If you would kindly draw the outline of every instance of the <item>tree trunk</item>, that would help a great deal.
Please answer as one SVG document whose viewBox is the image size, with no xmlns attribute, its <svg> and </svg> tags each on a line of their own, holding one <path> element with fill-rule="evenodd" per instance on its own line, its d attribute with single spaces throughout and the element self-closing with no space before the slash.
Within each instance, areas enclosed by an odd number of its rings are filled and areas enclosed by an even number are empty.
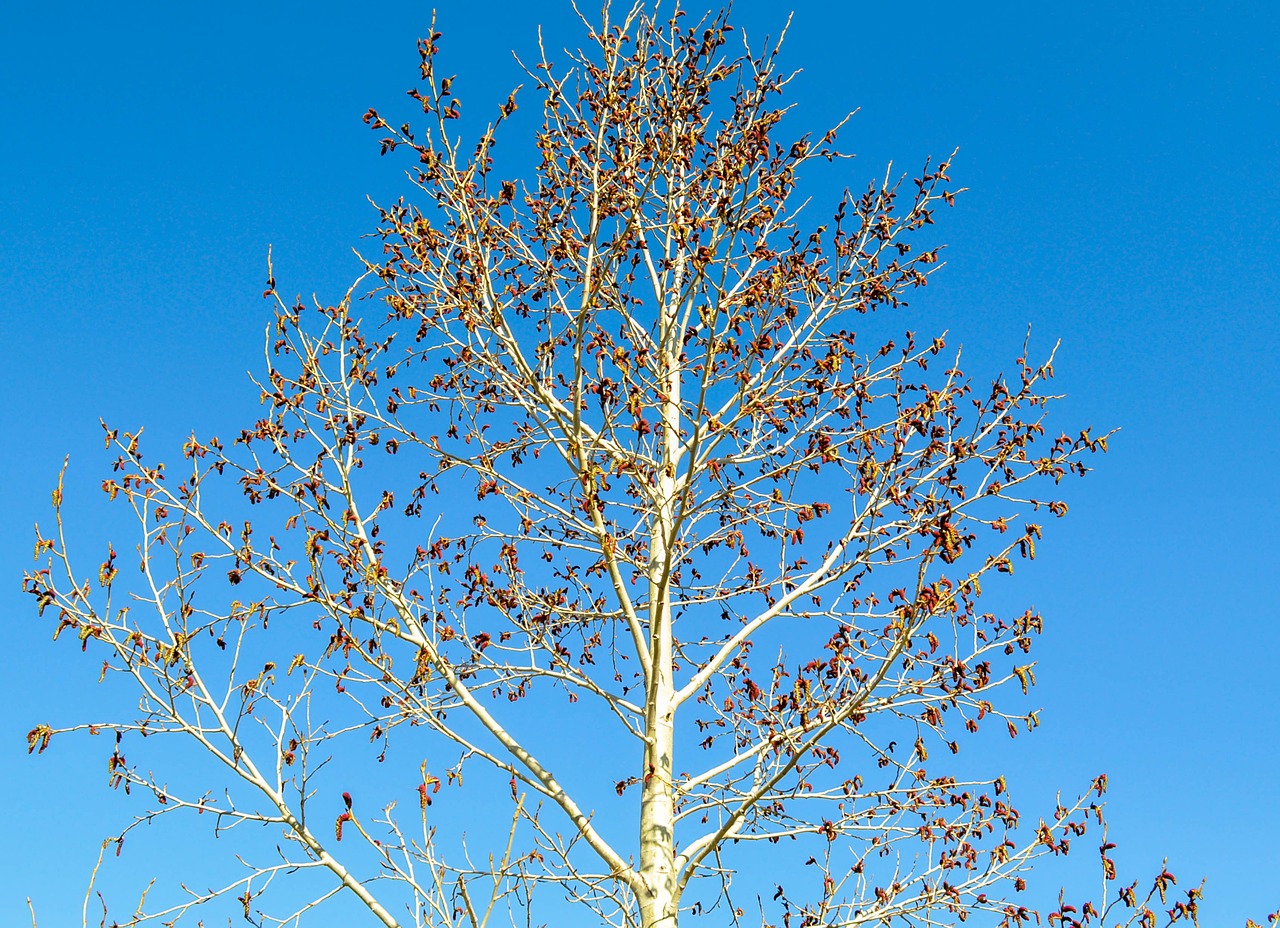
<svg viewBox="0 0 1280 928">
<path fill-rule="evenodd" d="M 640 829 L 641 925 L 645 928 L 677 928 L 679 902 L 676 894 L 673 769 L 674 721 L 673 640 L 670 575 L 675 557 L 675 516 L 677 492 L 676 471 L 680 454 L 680 375 L 677 346 L 673 345 L 675 306 L 670 306 L 662 335 L 664 397 L 660 398 L 663 439 L 663 466 L 658 478 L 657 497 L 650 541 L 649 580 L 650 662 L 646 714 L 647 744 L 644 763 Z"/>
</svg>

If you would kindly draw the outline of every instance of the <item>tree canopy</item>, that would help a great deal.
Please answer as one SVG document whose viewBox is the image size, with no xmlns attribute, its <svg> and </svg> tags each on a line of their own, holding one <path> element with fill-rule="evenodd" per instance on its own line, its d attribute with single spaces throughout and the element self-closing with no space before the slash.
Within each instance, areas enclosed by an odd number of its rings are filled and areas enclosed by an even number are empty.
<svg viewBox="0 0 1280 928">
<path fill-rule="evenodd" d="M 227 897 L 256 925 L 301 925 L 336 893 L 353 895 L 384 926 L 539 922 L 567 901 L 607 925 L 673 928 L 683 918 L 805 926 L 954 924 L 976 914 L 998 925 L 1134 925 L 1196 918 L 1199 888 L 1177 888 L 1167 870 L 1145 883 L 1118 879 L 1101 807 L 1105 775 L 1026 819 L 1013 805 L 1005 776 L 974 773 L 965 740 L 992 725 L 1014 736 L 1039 724 L 1026 702 L 1041 615 L 984 609 L 982 587 L 1033 558 L 1045 528 L 1068 511 L 1057 488 L 1107 446 L 1107 435 L 1051 425 L 1053 353 L 1024 345 L 1006 375 L 971 380 L 944 335 L 907 332 L 896 319 L 942 266 L 933 217 L 958 195 L 950 157 L 840 193 L 823 209 L 796 194 L 804 170 L 845 164 L 837 133 L 792 133 L 777 41 L 756 46 L 736 37 L 727 11 L 698 18 L 637 7 L 584 22 L 588 46 L 558 67 L 542 49 L 479 138 L 465 137 L 453 79 L 438 71 L 439 30 L 422 39 L 414 124 L 366 113 L 384 154 L 407 155 L 413 195 L 379 208 L 379 253 L 364 256 L 366 274 L 333 306 L 286 299 L 271 274 L 265 295 L 275 307 L 258 419 L 229 441 L 193 435 L 173 469 L 144 458 L 139 434 L 103 426 L 116 463 L 102 490 L 137 513 L 140 576 L 113 547 L 93 577 L 75 569 L 61 527 L 41 533 L 26 585 L 40 609 L 140 697 L 136 718 L 34 728 L 33 751 L 64 730 L 114 731 L 111 784 L 155 800 L 113 842 L 161 816 L 204 813 L 220 834 L 269 825 L 272 841 L 246 844 L 245 873 L 221 886 L 148 899 L 119 924 L 170 923 Z M 1099 891 L 1040 914 L 1020 901 L 1035 862 L 1073 847 L 1100 849 Z M 203 774 L 157 773 L 125 759 L 125 746 L 162 735 L 197 745 L 213 766 Z M 539 107 L 532 171 L 508 175 L 494 149 L 520 106 Z M 439 814 L 452 801 L 491 822 L 483 852 Z M 277 885 L 300 871 L 313 875 L 302 897 Z M 768 887 L 734 877 L 761 865 L 777 876 Z"/>
</svg>

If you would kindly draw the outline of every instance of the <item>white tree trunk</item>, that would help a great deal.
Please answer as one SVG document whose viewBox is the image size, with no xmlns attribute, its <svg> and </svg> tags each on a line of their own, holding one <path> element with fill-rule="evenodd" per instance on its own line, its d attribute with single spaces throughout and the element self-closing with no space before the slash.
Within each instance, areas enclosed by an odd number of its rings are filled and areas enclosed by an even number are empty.
<svg viewBox="0 0 1280 928">
<path fill-rule="evenodd" d="M 670 574 L 678 555 L 674 550 L 677 489 L 676 473 L 680 451 L 680 389 L 679 348 L 676 339 L 676 305 L 667 304 L 662 335 L 664 397 L 660 397 L 663 438 L 663 466 L 658 479 L 655 515 L 651 533 L 649 571 L 650 669 L 646 715 L 647 744 L 643 778 L 640 830 L 641 925 L 645 928 L 676 928 L 679 913 L 675 864 L 673 761 L 675 696 L 673 664 Z"/>
</svg>

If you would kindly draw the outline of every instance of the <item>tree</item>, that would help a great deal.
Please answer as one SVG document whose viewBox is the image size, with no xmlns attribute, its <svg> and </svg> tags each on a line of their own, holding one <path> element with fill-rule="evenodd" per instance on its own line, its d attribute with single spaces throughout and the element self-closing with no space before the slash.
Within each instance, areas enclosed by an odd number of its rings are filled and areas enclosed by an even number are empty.
<svg viewBox="0 0 1280 928">
<path fill-rule="evenodd" d="M 39 567 L 24 578 L 38 605 L 141 698 L 136 718 L 33 729 L 32 751 L 65 731 L 114 732 L 110 784 L 156 800 L 103 849 L 162 816 L 205 811 L 219 832 L 265 824 L 280 846 L 223 886 L 142 904 L 121 924 L 171 923 L 215 898 L 234 896 L 254 924 L 296 924 L 335 893 L 353 894 L 381 925 L 474 925 L 532 914 L 533 897 L 567 899 L 606 924 L 674 928 L 682 914 L 799 925 L 947 924 L 977 913 L 1008 927 L 1040 918 L 1019 900 L 1032 863 L 1088 835 L 1101 848 L 1102 896 L 1049 913 L 1049 924 L 1154 924 L 1157 895 L 1174 921 L 1196 918 L 1198 887 L 1168 903 L 1172 874 L 1118 889 L 1100 804 L 1105 776 L 1028 827 L 1010 801 L 1004 777 L 974 776 L 952 756 L 983 726 L 1033 729 L 1038 716 L 1016 705 L 1035 680 L 1030 653 L 1042 617 L 982 611 L 981 585 L 1034 555 L 1046 521 L 1066 514 L 1054 488 L 1106 445 L 1107 435 L 1048 433 L 1052 352 L 978 388 L 942 340 L 899 331 L 892 317 L 940 266 L 940 247 L 923 239 L 937 209 L 954 201 L 950 159 L 840 196 L 832 214 L 810 225 L 794 191 L 803 167 L 840 160 L 836 132 L 785 138 L 779 48 L 736 44 L 726 13 L 689 24 L 679 9 L 664 19 L 637 7 L 615 22 L 608 8 L 567 71 L 541 55 L 526 71 L 542 102 L 536 167 L 524 181 L 502 175 L 494 146 L 518 106 L 514 92 L 473 145 L 455 128 L 462 106 L 436 65 L 441 33 L 421 40 L 420 129 L 367 114 L 385 153 L 408 149 L 417 198 L 380 209 L 382 252 L 336 306 L 292 304 L 267 280 L 275 311 L 259 419 L 230 443 L 192 436 L 181 477 L 144 461 L 139 434 L 103 428 L 118 458 L 102 489 L 137 513 L 141 583 L 127 586 L 112 548 L 94 579 L 73 569 L 55 491 L 59 530 L 37 536 Z M 461 838 L 435 830 L 443 798 L 509 806 L 509 828 L 478 863 Z M 163 734 L 194 742 L 222 772 L 172 783 L 124 757 Z M 325 874 L 315 895 L 264 913 L 266 887 L 296 871 Z M 767 887 L 734 885 L 735 872 L 760 857 L 799 865 Z M 411 838 L 394 809 L 415 798 L 421 834 Z M 547 718 L 591 750 L 546 737 Z M 373 758 L 407 774 L 358 772 Z"/>
</svg>

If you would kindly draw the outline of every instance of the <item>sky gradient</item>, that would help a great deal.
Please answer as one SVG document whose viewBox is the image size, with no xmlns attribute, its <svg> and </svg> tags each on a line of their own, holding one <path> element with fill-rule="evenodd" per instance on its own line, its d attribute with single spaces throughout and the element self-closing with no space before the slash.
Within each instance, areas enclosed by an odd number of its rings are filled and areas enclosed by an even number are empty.
<svg viewBox="0 0 1280 928">
<path fill-rule="evenodd" d="M 1116 858 L 1130 874 L 1150 873 L 1164 855 L 1184 881 L 1206 877 L 1205 924 L 1238 925 L 1280 907 L 1280 734 L 1270 696 L 1280 644 L 1277 601 L 1276 391 L 1280 386 L 1280 8 L 1268 3 L 981 4 L 981 12 L 941 4 L 797 3 L 783 61 L 804 71 L 792 83 L 795 131 L 817 130 L 860 107 L 842 141 L 858 158 L 815 181 L 814 193 L 834 203 L 844 182 L 858 187 L 892 160 L 903 173 L 959 147 L 952 176 L 969 191 L 938 222 L 947 264 L 913 306 L 918 331 L 948 328 L 978 380 L 1016 356 L 1028 325 L 1045 351 L 1059 338 L 1057 428 L 1121 428 L 1093 476 L 1070 487 L 1071 514 L 1049 534 L 1034 568 L 1019 575 L 1015 592 L 1047 617 L 1037 659 L 1043 727 L 1009 756 L 1010 782 L 1023 784 L 1024 811 L 1107 770 Z M 239 3 L 153 7 L 52 2 L 13 6 L 0 44 L 0 332 L 4 352 L 0 505 L 9 526 L 0 540 L 0 610 L 11 645 L 0 752 L 8 837 L 0 854 L 0 924 L 23 924 L 30 894 L 44 927 L 72 922 L 101 838 L 124 822 L 131 807 L 105 788 L 105 749 L 68 742 L 28 759 L 23 735 L 38 722 L 79 719 L 96 697 L 96 669 L 73 648 L 55 647 L 18 586 L 64 456 L 72 456 L 67 491 L 82 549 L 97 551 L 110 529 L 96 490 L 109 465 L 97 420 L 147 428 L 153 450 L 173 459 L 189 430 L 228 434 L 256 415 L 257 392 L 244 375 L 261 367 L 267 246 L 281 290 L 336 301 L 360 269 L 352 252 L 378 220 L 368 202 L 409 192 L 401 158 L 379 159 L 376 139 L 359 120 L 368 107 L 397 108 L 416 78 L 415 38 L 427 29 L 431 8 L 415 4 Z M 569 4 L 441 3 L 445 61 L 465 102 L 489 113 L 523 77 L 507 50 L 534 51 L 539 21 L 552 49 L 578 40 Z M 750 36 L 779 31 L 786 7 L 754 0 L 735 4 L 735 20 Z"/>
</svg>

